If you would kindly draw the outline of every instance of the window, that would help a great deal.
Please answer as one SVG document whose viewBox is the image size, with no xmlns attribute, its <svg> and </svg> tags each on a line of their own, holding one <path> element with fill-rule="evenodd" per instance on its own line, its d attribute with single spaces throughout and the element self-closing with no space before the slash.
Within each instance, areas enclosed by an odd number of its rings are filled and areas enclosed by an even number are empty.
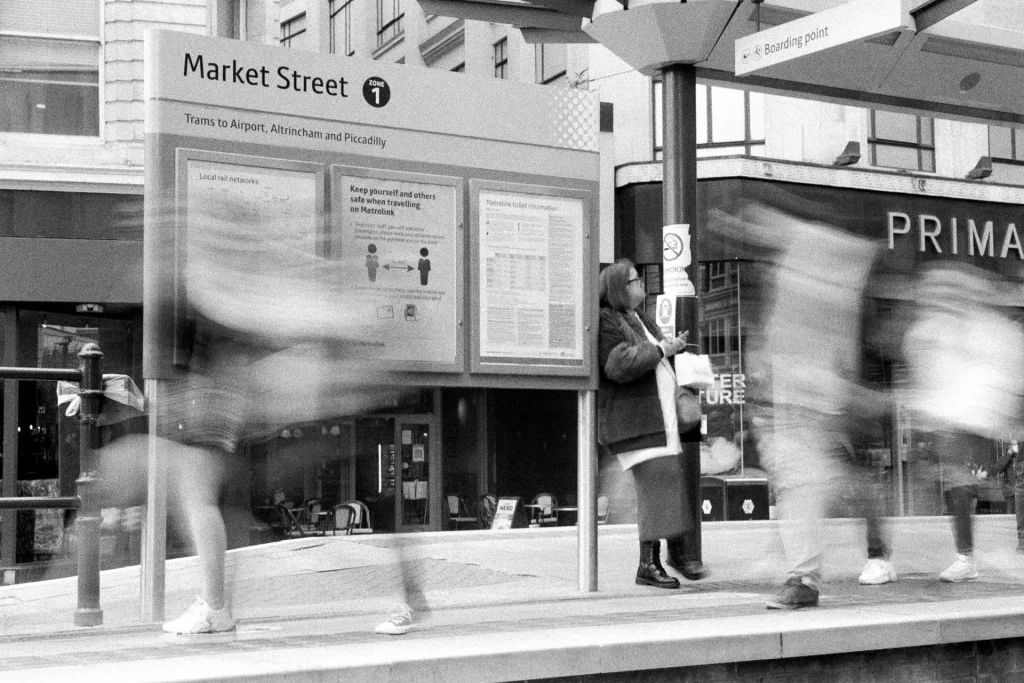
<svg viewBox="0 0 1024 683">
<path fill-rule="evenodd" d="M 720 318 L 707 321 L 706 333 L 703 340 L 705 345 L 706 353 L 713 355 L 723 355 L 729 353 L 728 342 L 728 320 Z"/>
<path fill-rule="evenodd" d="M 868 141 L 871 153 L 871 162 L 874 166 L 931 172 L 935 171 L 934 128 L 933 120 L 929 117 L 872 110 L 870 136 Z"/>
<path fill-rule="evenodd" d="M 764 155 L 764 98 L 763 94 L 697 83 L 696 95 L 697 157 L 735 155 Z M 660 79 L 653 82 L 653 100 L 654 158 L 661 159 L 663 154 L 663 85 Z"/>
<path fill-rule="evenodd" d="M 507 78 L 508 52 L 508 41 L 506 37 L 493 44 L 494 52 L 494 75 L 496 78 L 503 79 Z"/>
<path fill-rule="evenodd" d="M 100 134 L 99 108 L 100 12 L 98 0 L 80 0 L 73 3 L 45 0 L 28 3 L 17 0 L 0 0 L 0 133 L 6 132 L 57 135 L 96 136 Z"/>
<path fill-rule="evenodd" d="M 1024 162 L 1024 129 L 1008 128 L 989 126 L 989 157 L 1002 162 Z"/>
<path fill-rule="evenodd" d="M 353 0 L 330 0 L 329 4 L 330 42 L 330 53 L 347 56 L 353 56 L 355 52 L 352 39 L 352 10 Z"/>
<path fill-rule="evenodd" d="M 307 46 L 308 37 L 306 34 L 306 15 L 303 13 L 281 24 L 281 38 L 280 42 L 283 47 L 302 48 Z"/>
<path fill-rule="evenodd" d="M 403 34 L 402 20 L 404 16 L 400 0 L 377 0 L 377 46 L 380 47 Z"/>
<path fill-rule="evenodd" d="M 707 264 L 708 282 L 708 290 L 713 290 L 722 288 L 726 286 L 728 282 L 728 262 L 722 261 L 712 261 Z"/>
<path fill-rule="evenodd" d="M 563 44 L 537 44 L 535 48 L 536 82 L 542 84 L 549 84 L 566 82 L 567 62 L 567 46 Z"/>
</svg>

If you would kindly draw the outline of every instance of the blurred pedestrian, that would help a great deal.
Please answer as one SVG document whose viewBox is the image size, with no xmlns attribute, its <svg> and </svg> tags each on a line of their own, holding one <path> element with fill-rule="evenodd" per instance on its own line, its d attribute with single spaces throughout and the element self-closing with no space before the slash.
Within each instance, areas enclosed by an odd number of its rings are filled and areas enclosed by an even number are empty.
<svg viewBox="0 0 1024 683">
<path fill-rule="evenodd" d="M 685 513 L 681 457 L 682 451 L 676 401 L 678 387 L 670 359 L 685 348 L 687 332 L 666 340 L 655 322 L 639 307 L 645 301 L 645 290 L 634 266 L 626 259 L 606 267 L 600 275 L 600 313 L 599 346 L 600 388 L 598 399 L 599 441 L 616 455 L 623 469 L 632 472 L 636 488 L 640 557 L 636 578 L 637 584 L 670 589 L 679 587 L 679 581 L 666 573 L 660 558 L 661 539 L 667 539 L 667 564 L 690 580 L 702 579 L 708 573 L 700 560 L 693 540 L 699 519 Z"/>
<path fill-rule="evenodd" d="M 761 242 L 771 259 L 768 297 L 759 332 L 747 343 L 749 374 L 763 379 L 751 388 L 760 413 L 754 421 L 762 462 L 772 477 L 782 546 L 789 566 L 783 591 L 766 605 L 771 609 L 794 609 L 818 605 L 823 572 L 823 521 L 831 505 L 841 499 L 856 499 L 868 527 L 868 569 L 885 570 L 886 581 L 896 577 L 887 559 L 888 549 L 872 496 L 867 495 L 862 473 L 848 467 L 854 452 L 850 434 L 853 420 L 862 419 L 866 411 L 885 411 L 886 399 L 860 385 L 861 327 L 865 290 L 879 247 L 869 240 L 762 206 L 746 207 L 743 218 L 717 216 L 725 228 L 744 233 L 739 238 Z"/>
<path fill-rule="evenodd" d="M 1016 518 L 1017 542 L 1016 550 L 1017 554 L 1024 554 L 1024 460 L 1019 455 L 1019 446 L 1017 440 L 1011 440 L 1002 458 L 996 466 L 995 471 L 1003 476 L 1003 488 L 1007 512 L 1014 511 Z"/>
<path fill-rule="evenodd" d="M 268 226 L 245 200 L 226 194 L 220 201 L 189 207 L 182 282 L 190 320 L 182 336 L 187 348 L 187 365 L 159 384 L 158 395 L 147 397 L 158 422 L 154 436 L 130 435 L 99 449 L 101 476 L 109 499 L 130 499 L 144 495 L 146 452 L 152 442 L 167 462 L 169 516 L 180 521 L 199 559 L 201 578 L 195 601 L 180 617 L 164 624 L 163 631 L 179 634 L 218 633 L 236 628 L 225 587 L 226 530 L 219 502 L 227 482 L 246 467 L 238 444 L 246 437 L 270 433 L 287 424 L 362 412 L 393 401 L 400 394 L 383 371 L 346 356 L 351 344 L 364 343 L 373 332 L 360 317 L 363 310 L 355 287 L 362 265 L 355 257 L 347 266 L 318 257 L 305 246 L 315 241 L 289 221 Z M 178 221 L 175 210 L 154 210 L 155 221 L 146 230 L 173 230 Z"/>
<path fill-rule="evenodd" d="M 945 501 L 952 515 L 956 559 L 938 577 L 945 582 L 971 581 L 979 577 L 974 555 L 973 518 L 979 482 L 970 469 L 970 463 L 987 461 L 991 441 L 1019 432 L 1024 388 L 1024 331 L 1000 309 L 1009 302 L 997 277 L 972 265 L 944 261 L 928 264 L 921 275 L 916 292 L 917 310 L 905 342 L 913 392 L 913 405 L 923 430 L 931 433 L 933 445 L 938 457 Z"/>
</svg>

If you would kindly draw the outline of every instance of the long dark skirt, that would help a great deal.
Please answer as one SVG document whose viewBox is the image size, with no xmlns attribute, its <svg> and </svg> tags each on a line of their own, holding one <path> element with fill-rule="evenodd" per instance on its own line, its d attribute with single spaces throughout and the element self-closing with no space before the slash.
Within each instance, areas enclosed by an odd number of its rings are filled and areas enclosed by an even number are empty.
<svg viewBox="0 0 1024 683">
<path fill-rule="evenodd" d="M 650 541 L 664 538 L 669 539 L 681 536 L 684 531 L 683 498 L 680 455 L 660 457 L 638 464 L 630 469 L 634 478 L 638 504 L 638 523 L 639 537 L 641 541 Z"/>
</svg>

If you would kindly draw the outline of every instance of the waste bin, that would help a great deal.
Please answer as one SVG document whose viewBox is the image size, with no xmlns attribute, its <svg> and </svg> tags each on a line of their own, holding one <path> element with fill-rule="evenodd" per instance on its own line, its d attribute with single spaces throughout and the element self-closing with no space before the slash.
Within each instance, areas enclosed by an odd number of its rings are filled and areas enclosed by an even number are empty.
<svg viewBox="0 0 1024 683">
<path fill-rule="evenodd" d="M 725 482 L 719 477 L 703 476 L 701 480 L 701 521 L 724 521 L 726 517 L 726 493 Z"/>
<path fill-rule="evenodd" d="M 726 475 L 722 477 L 724 483 L 726 502 L 726 519 L 730 521 L 743 520 L 769 520 L 769 502 L 767 478 L 738 475 Z"/>
</svg>

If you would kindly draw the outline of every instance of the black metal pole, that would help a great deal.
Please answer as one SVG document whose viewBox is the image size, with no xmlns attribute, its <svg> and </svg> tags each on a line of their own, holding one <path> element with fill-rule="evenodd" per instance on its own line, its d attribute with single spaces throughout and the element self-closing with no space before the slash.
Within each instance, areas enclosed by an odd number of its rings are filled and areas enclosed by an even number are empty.
<svg viewBox="0 0 1024 683">
<path fill-rule="evenodd" d="M 78 545 L 78 606 L 73 620 L 76 626 L 95 626 L 103 623 L 103 613 L 99 603 L 100 581 L 100 507 L 96 492 L 97 476 L 97 465 L 95 451 L 99 446 L 98 417 L 103 394 L 102 385 L 102 353 L 96 344 L 88 344 L 78 353 L 82 377 L 80 394 L 81 402 L 79 422 L 80 436 L 80 475 L 76 482 L 78 498 L 81 502 L 76 522 Z"/>
<path fill-rule="evenodd" d="M 688 342 L 700 349 L 701 337 L 699 318 L 699 284 L 700 232 L 697 225 L 696 89 L 696 71 L 694 66 L 679 64 L 663 68 L 663 225 L 685 224 L 689 225 L 691 264 L 687 268 L 688 280 L 694 284 L 694 295 L 676 297 L 677 331 L 689 330 Z M 701 543 L 700 447 L 701 429 L 700 425 L 681 436 L 682 448 L 683 501 L 687 527 L 694 530 L 686 536 L 688 559 L 702 560 Z"/>
</svg>

